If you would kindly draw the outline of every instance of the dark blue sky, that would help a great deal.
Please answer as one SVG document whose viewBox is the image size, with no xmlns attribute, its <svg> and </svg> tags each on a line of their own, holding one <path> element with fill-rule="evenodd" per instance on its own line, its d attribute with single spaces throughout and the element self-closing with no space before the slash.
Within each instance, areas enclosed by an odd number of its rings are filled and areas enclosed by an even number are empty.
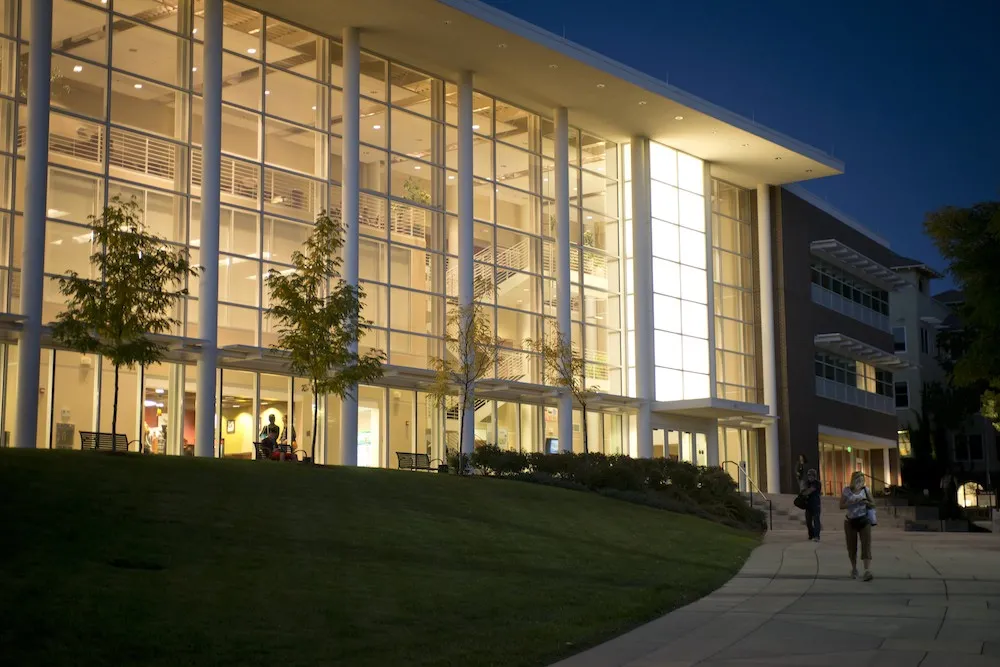
<svg viewBox="0 0 1000 667">
<path fill-rule="evenodd" d="M 921 230 L 925 213 L 945 205 L 966 205 L 1000 196 L 1000 0 L 829 0 L 818 2 L 791 0 L 486 0 L 490 4 L 659 78 L 720 105 L 831 154 L 846 163 L 845 175 L 809 182 L 806 187 L 889 240 L 895 252 L 921 259 L 940 269 L 947 268 Z"/>
</svg>

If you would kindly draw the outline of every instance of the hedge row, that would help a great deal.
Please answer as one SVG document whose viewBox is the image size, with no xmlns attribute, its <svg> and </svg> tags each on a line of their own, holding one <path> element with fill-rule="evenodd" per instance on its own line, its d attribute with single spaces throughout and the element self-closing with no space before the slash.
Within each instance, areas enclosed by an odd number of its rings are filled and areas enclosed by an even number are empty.
<svg viewBox="0 0 1000 667">
<path fill-rule="evenodd" d="M 750 507 L 740 495 L 733 479 L 720 468 L 697 467 L 691 464 L 662 458 L 642 459 L 619 455 L 560 453 L 556 454 L 526 453 L 502 449 L 495 445 L 486 445 L 476 449 L 470 458 L 471 465 L 486 475 L 593 491 L 621 499 L 671 510 L 693 514 L 738 527 L 759 530 L 766 525 L 763 513 Z"/>
</svg>

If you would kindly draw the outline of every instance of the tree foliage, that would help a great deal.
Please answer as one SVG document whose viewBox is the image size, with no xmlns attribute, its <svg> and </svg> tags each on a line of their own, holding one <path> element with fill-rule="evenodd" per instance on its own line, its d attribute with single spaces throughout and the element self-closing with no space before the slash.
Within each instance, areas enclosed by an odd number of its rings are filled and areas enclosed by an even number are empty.
<svg viewBox="0 0 1000 667">
<path fill-rule="evenodd" d="M 583 438 L 584 454 L 589 453 L 589 444 L 587 424 L 587 405 L 596 396 L 596 390 L 586 386 L 586 364 L 584 358 L 574 350 L 571 340 L 560 332 L 554 332 L 538 340 L 527 340 L 525 345 L 542 356 L 546 374 L 546 380 L 557 386 L 566 389 L 581 407 L 583 423 Z M 571 449 L 568 443 L 564 443 L 562 447 Z"/>
<path fill-rule="evenodd" d="M 332 393 L 343 398 L 355 391 L 358 384 L 371 382 L 382 376 L 385 356 L 379 349 L 360 354 L 356 345 L 373 324 L 360 314 L 365 291 L 348 283 L 341 276 L 339 270 L 342 263 L 339 252 L 343 245 L 342 225 L 324 212 L 318 216 L 313 230 L 303 250 L 292 254 L 293 269 L 284 271 L 270 270 L 266 279 L 271 305 L 268 316 L 275 324 L 279 341 L 272 347 L 289 355 L 290 370 L 296 375 L 308 378 L 312 389 L 314 401 L 311 456 L 315 457 L 319 398 Z"/>
<path fill-rule="evenodd" d="M 431 363 L 436 375 L 428 393 L 439 407 L 445 406 L 457 397 L 460 422 L 458 469 L 459 475 L 464 472 L 464 455 L 474 451 L 474 442 L 464 442 L 467 413 L 475 404 L 475 389 L 478 382 L 492 374 L 498 359 L 500 341 L 494 332 L 492 322 L 485 310 L 477 301 L 469 304 L 451 309 L 448 314 L 443 356 L 431 358 Z"/>
<path fill-rule="evenodd" d="M 983 381 L 1000 390 L 1000 316 L 1000 208 L 1000 202 L 986 202 L 967 208 L 947 207 L 927 215 L 924 227 L 939 251 L 949 264 L 949 272 L 964 294 L 965 302 L 959 309 L 965 330 L 962 355 L 955 360 L 954 375 L 957 384 L 968 385 Z"/>
<path fill-rule="evenodd" d="M 121 368 L 145 367 L 160 361 L 168 349 L 164 343 L 148 335 L 170 333 L 181 321 L 170 311 L 187 292 L 183 278 L 197 273 L 191 266 L 186 249 L 169 247 L 163 239 L 148 231 L 142 217 L 142 209 L 134 198 L 127 201 L 115 196 L 99 217 L 91 216 L 92 236 L 91 274 L 86 277 L 72 271 L 58 279 L 60 292 L 67 298 L 66 307 L 53 324 L 53 337 L 57 343 L 84 354 L 97 353 L 113 363 L 115 383 L 111 434 L 116 435 L 119 374 Z"/>
</svg>

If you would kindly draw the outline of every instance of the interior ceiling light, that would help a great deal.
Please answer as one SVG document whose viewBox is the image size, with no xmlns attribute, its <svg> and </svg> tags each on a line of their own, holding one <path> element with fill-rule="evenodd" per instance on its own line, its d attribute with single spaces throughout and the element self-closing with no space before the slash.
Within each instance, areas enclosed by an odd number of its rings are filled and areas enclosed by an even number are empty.
<svg viewBox="0 0 1000 667">
<path fill-rule="evenodd" d="M 811 173 L 814 171 L 811 169 L 806 169 L 805 172 L 807 173 Z"/>
<path fill-rule="evenodd" d="M 607 86 L 603 83 L 599 83 L 595 86 L 599 89 L 602 89 L 606 87 Z"/>
<path fill-rule="evenodd" d="M 680 121 L 684 120 L 684 116 L 682 115 L 676 115 L 673 120 Z"/>
<path fill-rule="evenodd" d="M 640 105 L 646 105 L 647 103 L 647 101 L 643 100 L 641 100 L 637 103 Z"/>
<path fill-rule="evenodd" d="M 257 50 L 256 48 L 248 48 L 247 51 L 248 54 L 252 55 L 256 54 Z"/>
<path fill-rule="evenodd" d="M 137 83 L 133 85 L 135 89 L 142 89 L 143 85 L 141 83 Z"/>
<path fill-rule="evenodd" d="M 81 65 L 75 65 L 73 68 L 73 72 L 78 73 L 82 72 L 83 68 Z"/>
<path fill-rule="evenodd" d="M 748 143 L 744 143 L 743 142 L 742 147 L 750 147 L 750 144 Z"/>
<path fill-rule="evenodd" d="M 779 161 L 783 158 L 779 156 L 777 156 L 774 159 L 777 161 Z"/>
<path fill-rule="evenodd" d="M 480 129 L 480 125 L 478 124 L 474 124 L 473 126 L 472 124 L 472 129 L 476 130 Z"/>
<path fill-rule="evenodd" d="M 317 110 L 316 104 L 315 106 L 314 104 L 311 108 L 311 110 L 315 111 L 316 110 Z"/>
<path fill-rule="evenodd" d="M 192 72 L 197 72 L 198 68 L 195 66 L 193 67 L 192 68 Z"/>
<path fill-rule="evenodd" d="M 558 65 L 553 63 L 548 66 L 551 69 L 558 69 Z"/>
<path fill-rule="evenodd" d="M 382 125 L 376 124 L 372 126 L 374 130 L 380 130 Z"/>
<path fill-rule="evenodd" d="M 498 48 L 503 49 L 507 48 L 507 44 L 505 43 L 500 43 L 496 46 L 498 46 Z"/>
<path fill-rule="evenodd" d="M 451 25 L 452 21 L 450 20 L 445 20 L 444 23 L 444 25 Z"/>
</svg>

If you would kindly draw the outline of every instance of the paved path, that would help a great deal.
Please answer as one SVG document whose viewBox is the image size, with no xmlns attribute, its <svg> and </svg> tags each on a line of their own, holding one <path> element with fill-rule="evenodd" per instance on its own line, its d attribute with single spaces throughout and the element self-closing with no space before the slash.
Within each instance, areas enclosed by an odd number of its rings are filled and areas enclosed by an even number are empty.
<svg viewBox="0 0 1000 667">
<path fill-rule="evenodd" d="M 1000 667 L 1000 537 L 990 534 L 923 534 L 876 531 L 873 547 L 875 581 L 868 583 L 851 580 L 842 532 L 828 531 L 823 544 L 811 543 L 798 533 L 771 534 L 753 554 L 739 574 L 716 593 L 608 643 L 559 663 L 556 667 L 746 667 L 780 666 L 899 667 Z"/>
</svg>

